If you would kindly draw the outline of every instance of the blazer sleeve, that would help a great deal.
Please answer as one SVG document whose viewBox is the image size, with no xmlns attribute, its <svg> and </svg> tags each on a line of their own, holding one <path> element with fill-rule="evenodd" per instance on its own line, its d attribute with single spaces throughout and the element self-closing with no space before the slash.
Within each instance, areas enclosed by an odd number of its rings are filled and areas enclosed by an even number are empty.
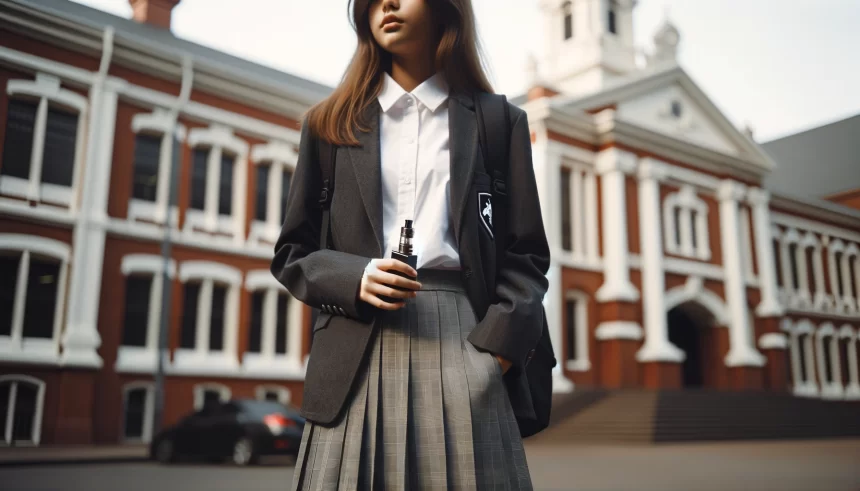
<svg viewBox="0 0 860 491">
<path fill-rule="evenodd" d="M 322 310 L 322 305 L 332 305 L 331 313 L 335 314 L 342 309 L 346 316 L 369 324 L 373 319 L 375 307 L 359 299 L 358 294 L 363 273 L 370 258 L 362 256 L 328 249 L 320 250 L 319 240 L 322 223 L 322 210 L 318 201 L 322 185 L 321 171 L 317 154 L 317 139 L 309 132 L 308 125 L 303 124 L 297 165 L 293 176 L 283 225 L 275 247 L 275 254 L 271 266 L 272 273 L 294 297 L 306 304 Z"/>
<path fill-rule="evenodd" d="M 511 132 L 509 174 L 507 182 L 508 202 L 508 244 L 496 282 L 497 302 L 490 305 L 486 314 L 470 333 L 467 339 L 476 347 L 502 356 L 513 363 L 509 371 L 515 378 L 524 368 L 529 352 L 536 346 L 541 335 L 544 319 L 543 298 L 548 288 L 547 273 L 550 261 L 550 251 L 544 228 L 532 159 L 530 134 L 526 113 L 520 109 L 512 106 L 511 111 L 514 120 Z"/>
</svg>

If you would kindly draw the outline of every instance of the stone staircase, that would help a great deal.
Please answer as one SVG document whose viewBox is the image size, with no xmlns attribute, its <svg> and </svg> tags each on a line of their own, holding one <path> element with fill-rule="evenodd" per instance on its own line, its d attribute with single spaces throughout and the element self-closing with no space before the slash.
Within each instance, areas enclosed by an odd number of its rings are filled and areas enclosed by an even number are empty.
<svg viewBox="0 0 860 491">
<path fill-rule="evenodd" d="M 719 440 L 786 439 L 852 437 L 860 437 L 860 401 L 826 401 L 800 398 L 787 394 L 763 392 L 733 392 L 710 390 L 655 391 L 643 390 L 594 391 L 578 389 L 572 394 L 561 396 L 554 400 L 552 424 L 548 429 L 529 440 L 544 443 L 591 442 L 643 443 Z"/>
</svg>

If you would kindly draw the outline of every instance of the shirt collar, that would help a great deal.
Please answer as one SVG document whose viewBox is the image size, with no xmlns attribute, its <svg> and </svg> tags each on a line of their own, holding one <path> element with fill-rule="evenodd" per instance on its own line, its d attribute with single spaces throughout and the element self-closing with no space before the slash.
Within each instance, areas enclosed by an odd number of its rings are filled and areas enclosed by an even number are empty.
<svg viewBox="0 0 860 491">
<path fill-rule="evenodd" d="M 439 108 L 447 99 L 449 95 L 449 88 L 442 74 L 437 73 L 426 80 L 413 90 L 411 94 L 420 102 L 432 112 Z M 379 95 L 378 100 L 383 111 L 386 112 L 391 109 L 397 101 L 407 93 L 386 71 L 383 80 L 383 86 Z"/>
</svg>

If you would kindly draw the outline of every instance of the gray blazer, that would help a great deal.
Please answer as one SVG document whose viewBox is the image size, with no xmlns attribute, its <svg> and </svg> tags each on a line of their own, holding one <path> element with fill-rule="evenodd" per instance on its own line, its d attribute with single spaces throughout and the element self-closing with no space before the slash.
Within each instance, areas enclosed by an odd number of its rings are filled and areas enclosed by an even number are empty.
<svg viewBox="0 0 860 491">
<path fill-rule="evenodd" d="M 371 104 L 366 115 L 371 130 L 356 133 L 361 145 L 338 149 L 335 168 L 335 191 L 331 206 L 331 249 L 319 250 L 321 211 L 318 201 L 321 186 L 321 171 L 317 156 L 317 142 L 305 125 L 302 132 L 298 162 L 292 181 L 285 217 L 271 269 L 276 278 L 300 301 L 322 310 L 313 327 L 313 341 L 307 368 L 301 412 L 307 419 L 324 425 L 334 422 L 340 414 L 370 344 L 378 309 L 357 298 L 362 276 L 369 258 L 383 258 L 382 205 L 379 136 L 379 105 Z M 542 300 L 549 285 L 546 278 L 550 256 L 542 218 L 532 162 L 530 134 L 525 111 L 510 105 L 511 145 L 507 191 L 510 204 L 508 248 L 498 279 L 495 273 L 493 238 L 479 221 L 478 192 L 491 192 L 491 179 L 485 170 L 479 144 L 475 109 L 471 96 L 453 93 L 448 102 L 450 137 L 450 205 L 465 287 L 479 321 L 467 338 L 476 348 L 501 355 L 514 363 L 504 379 L 516 415 L 535 417 L 523 368 L 541 334 L 543 319 Z"/>
</svg>

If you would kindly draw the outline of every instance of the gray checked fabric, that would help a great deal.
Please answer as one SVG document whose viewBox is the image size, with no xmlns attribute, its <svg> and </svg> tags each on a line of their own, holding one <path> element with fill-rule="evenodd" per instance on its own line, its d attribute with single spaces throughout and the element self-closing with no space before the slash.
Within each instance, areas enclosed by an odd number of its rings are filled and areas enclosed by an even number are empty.
<svg viewBox="0 0 860 491">
<path fill-rule="evenodd" d="M 480 352 L 465 339 L 477 321 L 457 271 L 421 270 L 418 277 L 424 288 L 400 310 L 383 312 L 367 363 L 358 378 L 343 416 L 334 426 L 324 427 L 308 422 L 305 427 L 294 474 L 293 490 L 531 490 L 532 486 L 522 442 L 503 382 L 500 365 L 490 353 Z"/>
</svg>

